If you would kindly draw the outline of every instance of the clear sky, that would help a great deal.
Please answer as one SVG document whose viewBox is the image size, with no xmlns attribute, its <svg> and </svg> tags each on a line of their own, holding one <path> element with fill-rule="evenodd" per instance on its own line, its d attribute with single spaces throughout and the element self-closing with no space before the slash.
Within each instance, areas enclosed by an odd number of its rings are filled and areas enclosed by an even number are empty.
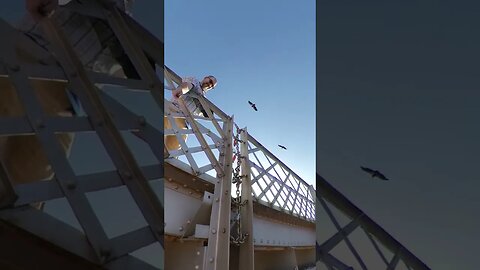
<svg viewBox="0 0 480 270">
<path fill-rule="evenodd" d="M 236 123 L 241 127 L 247 127 L 249 133 L 307 182 L 314 185 L 315 171 L 315 1 L 310 0 L 299 3 L 292 1 L 218 1 L 214 0 L 202 1 L 166 0 L 165 5 L 165 64 L 182 77 L 193 76 L 200 79 L 207 75 L 215 75 L 218 80 L 218 86 L 212 91 L 208 92 L 207 97 L 227 114 L 234 115 Z M 248 104 L 248 99 L 257 105 L 258 112 L 254 111 Z M 286 146 L 288 151 L 278 148 L 278 144 Z"/>
<path fill-rule="evenodd" d="M 319 8 L 318 55 L 319 66 L 318 75 L 317 171 L 434 270 L 478 269 L 478 246 L 480 222 L 478 214 L 480 206 L 478 167 L 480 147 L 480 131 L 478 118 L 480 114 L 479 69 L 480 55 L 479 16 L 480 5 L 476 2 L 441 4 L 436 1 L 322 1 Z M 378 169 L 392 180 L 388 182 L 373 180 L 360 169 L 360 165 Z"/>
</svg>

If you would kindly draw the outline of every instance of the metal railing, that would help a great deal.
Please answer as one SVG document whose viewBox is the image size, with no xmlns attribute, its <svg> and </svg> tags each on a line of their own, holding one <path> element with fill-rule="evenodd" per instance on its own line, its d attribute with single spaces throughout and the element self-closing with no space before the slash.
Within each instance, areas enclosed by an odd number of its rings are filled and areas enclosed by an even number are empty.
<svg viewBox="0 0 480 270">
<path fill-rule="evenodd" d="M 192 115 L 180 106 L 174 104 L 168 99 L 164 100 L 165 115 L 171 127 L 163 131 L 165 135 L 176 136 L 181 148 L 177 150 L 165 150 L 168 157 L 167 162 L 174 163 L 181 161 L 188 165 L 193 175 L 209 175 L 215 177 L 212 172 L 223 174 L 218 163 L 225 147 L 225 137 L 224 124 L 233 119 L 204 97 L 197 94 L 188 92 L 188 96 L 199 101 L 207 116 Z M 255 201 L 262 204 L 312 222 L 315 220 L 315 202 L 313 194 L 313 187 L 306 182 L 249 134 L 247 143 L 249 164 L 252 183 L 252 195 Z M 165 84 L 168 90 L 175 89 L 181 82 L 181 78 L 166 66 L 164 72 Z M 174 117 L 186 118 L 190 126 L 184 129 L 177 126 L 174 121 Z M 182 135 L 190 135 L 186 142 L 182 137 Z M 171 96 L 167 90 L 165 96 Z"/>
</svg>

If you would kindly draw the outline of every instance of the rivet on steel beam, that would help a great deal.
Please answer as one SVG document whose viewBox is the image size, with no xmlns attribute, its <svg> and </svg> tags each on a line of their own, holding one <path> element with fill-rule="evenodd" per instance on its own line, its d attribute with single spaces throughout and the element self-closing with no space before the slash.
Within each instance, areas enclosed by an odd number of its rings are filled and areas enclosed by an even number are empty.
<svg viewBox="0 0 480 270">
<path fill-rule="evenodd" d="M 196 178 L 192 178 L 192 182 L 195 182 L 197 179 Z"/>
<path fill-rule="evenodd" d="M 179 186 L 177 185 L 175 185 L 174 188 L 176 190 L 178 190 Z"/>
<path fill-rule="evenodd" d="M 226 228 L 223 228 L 222 233 L 226 233 Z"/>
<path fill-rule="evenodd" d="M 215 198 L 215 201 L 218 202 L 219 202 L 219 198 Z"/>
<path fill-rule="evenodd" d="M 199 265 L 195 265 L 195 269 L 199 269 Z"/>
<path fill-rule="evenodd" d="M 186 223 L 189 224 L 191 223 L 191 220 L 187 220 Z"/>
<path fill-rule="evenodd" d="M 171 178 L 166 179 L 170 182 L 172 182 L 174 180 Z"/>
<path fill-rule="evenodd" d="M 194 193 L 191 191 L 189 191 L 188 194 L 191 195 Z"/>
<path fill-rule="evenodd" d="M 209 260 L 210 263 L 213 263 L 214 260 L 213 257 L 210 257 Z"/>
<path fill-rule="evenodd" d="M 179 231 L 183 231 L 184 230 L 183 226 L 180 226 L 179 229 Z"/>
<path fill-rule="evenodd" d="M 201 254 L 200 251 L 197 251 L 196 254 L 199 255 Z"/>
</svg>

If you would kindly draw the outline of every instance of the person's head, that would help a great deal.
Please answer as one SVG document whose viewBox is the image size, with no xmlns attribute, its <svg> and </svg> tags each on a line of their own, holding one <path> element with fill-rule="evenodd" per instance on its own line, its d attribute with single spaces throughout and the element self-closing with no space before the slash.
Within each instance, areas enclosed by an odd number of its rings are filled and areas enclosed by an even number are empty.
<svg viewBox="0 0 480 270">
<path fill-rule="evenodd" d="M 217 79 L 213 76 L 209 75 L 211 76 L 206 76 L 201 82 L 201 88 L 205 91 L 207 91 L 213 89 L 217 84 Z"/>
</svg>

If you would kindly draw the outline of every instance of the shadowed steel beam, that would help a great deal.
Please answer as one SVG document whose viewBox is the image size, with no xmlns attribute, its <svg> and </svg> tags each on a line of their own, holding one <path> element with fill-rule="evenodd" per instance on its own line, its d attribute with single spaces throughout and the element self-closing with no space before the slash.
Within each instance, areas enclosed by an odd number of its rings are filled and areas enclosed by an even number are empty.
<svg viewBox="0 0 480 270">
<path fill-rule="evenodd" d="M 30 203 L 45 201 L 63 197 L 64 195 L 61 189 L 55 181 L 37 181 L 26 184 L 19 184 L 15 186 L 15 190 L 18 195 L 18 200 L 14 202 L 16 206 L 24 205 Z M 123 184 L 122 180 L 117 171 L 108 171 L 106 172 L 102 172 L 77 176 L 78 180 L 77 190 L 84 193 L 122 186 Z M 148 180 L 152 180 L 161 178 L 163 174 L 163 166 L 158 165 L 153 165 L 145 166 L 140 168 Z"/>
<path fill-rule="evenodd" d="M 367 268 L 361 257 L 355 249 L 350 241 L 347 236 L 347 235 L 342 233 L 342 229 L 339 224 L 337 220 L 335 218 L 333 214 L 326 203 L 322 198 L 318 198 L 319 201 L 330 218 L 332 222 L 336 228 L 343 237 L 349 249 L 357 260 L 360 265 L 362 269 L 366 270 Z M 354 218 L 357 220 L 363 216 L 362 212 L 358 217 Z"/>
<path fill-rule="evenodd" d="M 401 250 L 401 246 L 398 251 L 395 254 L 390 262 L 387 267 L 387 270 L 394 270 L 396 267 L 400 259 L 399 255 Z"/>
<path fill-rule="evenodd" d="M 87 113 L 95 126 L 96 131 L 115 165 L 119 170 L 124 182 L 142 213 L 152 230 L 158 242 L 163 245 L 164 217 L 164 212 L 158 198 L 140 170 L 136 161 L 115 125 L 110 114 L 106 109 L 102 102 L 97 90 L 89 79 L 81 62 L 62 31 L 58 27 L 50 18 L 44 18 L 40 24 L 55 52 L 59 62 L 61 62 L 73 89 L 79 98 Z"/>
<path fill-rule="evenodd" d="M 77 180 L 75 175 L 56 136 L 44 122 L 44 112 L 40 102 L 34 94 L 34 90 L 28 81 L 28 77 L 23 71 L 20 64 L 16 58 L 15 48 L 15 44 L 20 33 L 2 20 L 1 21 L 0 29 L 2 36 L 10 39 L 12 43 L 0 43 L 4 56 L 3 63 L 8 70 L 10 79 L 25 110 L 25 113 L 35 132 L 38 139 L 45 151 L 46 156 L 56 175 L 57 181 L 71 206 L 73 211 L 99 258 L 107 259 L 104 251 L 110 249 L 108 239 L 101 225 L 85 195 L 75 190 Z M 44 19 L 41 24 L 48 23 L 50 19 Z"/>
<path fill-rule="evenodd" d="M 110 10 L 106 11 L 106 17 L 110 26 L 115 34 L 139 75 L 149 86 L 151 94 L 163 112 L 163 84 L 156 75 L 154 70 L 151 66 L 146 56 L 137 43 L 137 40 L 129 27 L 120 12 L 119 9 L 112 5 Z M 162 64 L 163 62 L 157 62 Z"/>
<path fill-rule="evenodd" d="M 386 265 L 390 264 L 389 263 L 386 258 L 385 256 L 379 247 L 377 243 L 373 238 L 371 234 L 364 229 L 362 228 L 365 233 L 373 245 L 375 249 L 378 253 L 379 255 Z"/>
<path fill-rule="evenodd" d="M 319 260 L 323 262 L 328 266 L 326 267 L 335 267 L 335 269 L 342 270 L 353 270 L 353 268 L 347 265 L 340 260 L 338 259 L 334 256 L 326 252 L 322 251 L 317 242 L 316 247 L 316 256 L 317 260 Z"/>
<path fill-rule="evenodd" d="M 400 259 L 415 270 L 430 270 L 430 268 L 389 234 L 381 227 L 369 217 L 366 214 L 359 222 L 362 227 L 368 232 L 372 234 L 376 239 L 392 252 L 395 252 L 401 245 L 402 249 L 399 255 Z M 317 173 L 316 180 L 316 195 L 319 200 L 321 196 L 334 205 L 334 206 L 352 219 L 353 219 L 363 213 L 363 212 L 338 191 L 321 176 Z"/>
<path fill-rule="evenodd" d="M 323 251 L 328 252 L 332 249 L 343 240 L 345 239 L 345 237 L 355 230 L 359 225 L 359 223 L 355 220 L 354 220 L 344 227 L 333 236 L 326 241 L 320 245 L 320 247 Z"/>
</svg>

